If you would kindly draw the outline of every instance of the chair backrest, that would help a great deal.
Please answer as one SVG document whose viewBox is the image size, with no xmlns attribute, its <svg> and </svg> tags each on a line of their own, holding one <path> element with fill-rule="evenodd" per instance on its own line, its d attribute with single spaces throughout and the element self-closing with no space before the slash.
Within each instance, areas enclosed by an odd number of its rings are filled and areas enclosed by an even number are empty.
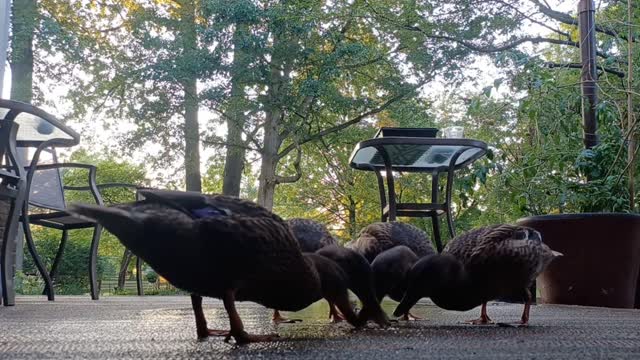
<svg viewBox="0 0 640 360">
<path fill-rule="evenodd" d="M 17 160 L 12 158 L 11 143 L 12 139 L 15 140 L 19 125 L 15 123 L 3 120 L 0 120 L 0 165 L 2 165 L 2 169 L 17 176 L 20 176 L 25 173 L 17 162 Z M 15 146 L 14 142 L 13 146 Z"/>
<path fill-rule="evenodd" d="M 60 211 L 66 209 L 66 204 L 64 194 L 62 177 L 59 169 L 46 169 L 35 171 L 30 187 L 29 200 L 30 205 L 37 207 Z M 46 163 L 57 163 L 57 156 L 54 148 L 49 148 L 42 152 L 41 156 L 50 156 L 50 160 Z M 26 158 L 26 148 L 19 148 L 18 152 L 23 158 L 19 160 L 24 164 L 30 164 Z"/>
</svg>

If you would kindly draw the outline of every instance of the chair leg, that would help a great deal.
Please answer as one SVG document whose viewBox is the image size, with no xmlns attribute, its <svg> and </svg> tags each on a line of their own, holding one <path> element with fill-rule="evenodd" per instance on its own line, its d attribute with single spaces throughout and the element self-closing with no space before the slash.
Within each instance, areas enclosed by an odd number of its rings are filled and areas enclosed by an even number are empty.
<svg viewBox="0 0 640 360">
<path fill-rule="evenodd" d="M 452 239 L 453 238 L 457 235 L 455 235 L 455 230 L 452 216 L 450 207 L 448 210 L 447 208 L 446 214 L 449 232 Z"/>
<path fill-rule="evenodd" d="M 13 204 L 3 204 L 11 200 L 2 199 L 0 202 L 3 202 L 2 206 L 4 211 L 5 205 L 8 210 L 6 214 L 6 224 L 0 224 L 0 284 L 0 304 L 4 303 L 5 306 L 11 306 L 15 305 L 15 291 L 13 283 L 13 276 L 15 268 L 15 233 L 12 228 L 12 224 L 14 227 L 18 225 L 11 223 L 16 219 L 12 219 Z"/>
<path fill-rule="evenodd" d="M 97 282 L 97 255 L 99 242 L 102 230 L 102 225 L 95 225 L 90 250 L 89 273 L 91 292 L 91 296 L 92 300 L 99 300 L 99 288 Z"/>
<path fill-rule="evenodd" d="M 45 288 L 47 295 L 49 301 L 53 301 L 55 296 L 53 285 L 50 277 L 41 259 L 36 250 L 29 224 L 28 219 L 23 220 L 23 229 L 28 248 L 31 255 L 37 268 L 45 283 Z M 26 213 L 26 209 L 23 207 L 23 214 Z"/>
<path fill-rule="evenodd" d="M 50 277 L 53 284 L 55 284 L 55 279 L 56 279 L 60 264 L 68 238 L 68 231 L 63 229 L 59 247 L 54 259 L 50 272 Z M 43 292 L 44 296 L 46 293 L 46 288 Z"/>
<path fill-rule="evenodd" d="M 136 270 L 137 290 L 139 296 L 145 295 L 144 294 L 143 284 L 142 280 L 141 261 L 140 257 L 136 256 Z"/>
<path fill-rule="evenodd" d="M 443 249 L 441 237 L 440 228 L 439 218 L 437 214 L 432 216 L 431 216 L 433 232 L 433 234 L 436 244 L 436 246 L 438 253 L 442 252 L 442 247 Z"/>
<path fill-rule="evenodd" d="M 0 226 L 0 234 L 4 234 L 4 238 L 0 250 L 0 270 L 1 282 L 0 291 L 1 295 L 0 300 L 0 304 L 4 304 L 6 306 L 11 306 L 15 305 L 15 291 L 13 283 L 13 275 L 15 268 L 15 244 L 11 244 L 14 240 L 7 234 L 10 230 Z"/>
</svg>

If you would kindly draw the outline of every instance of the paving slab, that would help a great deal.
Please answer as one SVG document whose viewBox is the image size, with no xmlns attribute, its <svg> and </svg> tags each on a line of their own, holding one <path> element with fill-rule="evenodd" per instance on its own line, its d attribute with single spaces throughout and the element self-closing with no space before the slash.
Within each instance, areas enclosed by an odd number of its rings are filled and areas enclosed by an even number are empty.
<svg viewBox="0 0 640 360">
<path fill-rule="evenodd" d="M 634 310 L 552 305 L 532 306 L 530 326 L 525 328 L 464 325 L 462 321 L 478 317 L 480 308 L 467 312 L 445 311 L 425 301 L 418 303 L 413 312 L 425 320 L 398 323 L 387 329 L 380 329 L 371 324 L 367 329 L 355 331 L 347 324 L 331 324 L 328 319 L 328 306 L 323 300 L 298 313 L 285 313 L 287 317 L 304 319 L 302 323 L 275 325 L 271 323 L 271 311 L 253 303 L 238 303 L 237 307 L 248 332 L 262 334 L 277 332 L 281 337 L 280 341 L 237 346 L 223 342 L 223 338 L 211 338 L 205 341 L 196 341 L 194 320 L 189 296 L 114 296 L 92 301 L 86 296 L 58 296 L 55 302 L 49 302 L 43 297 L 18 297 L 14 307 L 0 307 L 0 359 L 231 359 L 281 359 L 285 357 L 308 359 L 413 359 L 417 358 L 476 359 L 580 359 L 640 359 L 640 310 Z M 228 320 L 221 301 L 205 298 L 205 312 L 211 328 L 228 329 Z M 523 305 L 494 303 L 488 306 L 488 315 L 500 322 L 518 321 Z M 391 314 L 396 303 L 384 301 L 384 308 Z"/>
</svg>

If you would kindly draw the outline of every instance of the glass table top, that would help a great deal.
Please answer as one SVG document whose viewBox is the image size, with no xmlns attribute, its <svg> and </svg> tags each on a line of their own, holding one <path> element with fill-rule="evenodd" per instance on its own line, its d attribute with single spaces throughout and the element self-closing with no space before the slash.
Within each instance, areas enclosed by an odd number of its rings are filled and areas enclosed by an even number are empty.
<svg viewBox="0 0 640 360">
<path fill-rule="evenodd" d="M 355 169 L 366 170 L 383 170 L 385 167 L 384 154 L 387 154 L 393 169 L 399 171 L 429 171 L 437 169 L 447 170 L 454 155 L 460 154 L 453 165 L 455 169 L 466 166 L 486 154 L 487 146 L 484 142 L 470 139 L 436 138 L 394 137 L 385 137 L 366 140 L 357 144 L 350 158 L 350 166 Z"/>
<path fill-rule="evenodd" d="M 55 146 L 70 146 L 77 145 L 80 140 L 80 135 L 65 125 L 58 119 L 54 116 L 40 109 L 29 104 L 5 99 L 0 99 L 0 121 L 12 120 L 19 125 L 16 140 L 18 146 L 36 146 L 41 143 L 48 140 L 55 140 Z"/>
</svg>

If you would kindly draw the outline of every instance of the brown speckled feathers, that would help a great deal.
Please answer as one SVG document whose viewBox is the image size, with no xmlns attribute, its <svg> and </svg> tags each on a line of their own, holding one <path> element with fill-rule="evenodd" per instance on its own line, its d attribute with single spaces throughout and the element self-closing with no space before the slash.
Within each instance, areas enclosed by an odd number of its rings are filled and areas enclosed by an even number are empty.
<svg viewBox="0 0 640 360">
<path fill-rule="evenodd" d="M 386 250 L 398 245 L 403 245 L 411 249 L 419 258 L 436 252 L 435 251 L 427 233 L 410 224 L 398 222 L 376 222 L 362 229 L 359 235 L 358 239 L 349 243 L 347 246 L 362 254 L 370 263 L 374 260 L 376 256 Z"/>
<path fill-rule="evenodd" d="M 337 242 L 328 230 L 325 225 L 314 220 L 301 218 L 294 218 L 286 221 L 298 241 L 303 252 L 314 252 L 326 246 L 333 245 L 337 245 Z"/>
<path fill-rule="evenodd" d="M 530 228 L 506 224 L 500 224 L 476 229 L 460 235 L 449 242 L 443 251 L 456 257 L 472 275 L 491 274 L 494 281 L 507 277 L 525 277 L 527 282 L 532 282 L 554 257 L 554 252 L 546 245 L 542 241 L 540 234 L 536 231 Z"/>
</svg>

